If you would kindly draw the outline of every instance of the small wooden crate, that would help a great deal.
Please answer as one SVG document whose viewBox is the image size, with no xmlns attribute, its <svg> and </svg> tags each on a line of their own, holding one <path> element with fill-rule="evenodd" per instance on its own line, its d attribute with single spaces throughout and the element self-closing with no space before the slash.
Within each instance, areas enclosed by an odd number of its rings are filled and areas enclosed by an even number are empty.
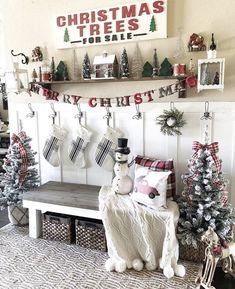
<svg viewBox="0 0 235 289">
<path fill-rule="evenodd" d="M 77 245 L 88 248 L 90 249 L 103 251 L 107 251 L 107 246 L 106 242 L 105 231 L 102 222 L 103 221 L 91 219 L 80 218 L 75 220 L 76 243 Z"/>
<path fill-rule="evenodd" d="M 43 238 L 45 239 L 59 241 L 69 244 L 73 243 L 74 235 L 74 223 L 71 217 L 66 215 L 59 214 L 47 212 L 43 215 L 43 221 L 42 228 Z"/>
</svg>

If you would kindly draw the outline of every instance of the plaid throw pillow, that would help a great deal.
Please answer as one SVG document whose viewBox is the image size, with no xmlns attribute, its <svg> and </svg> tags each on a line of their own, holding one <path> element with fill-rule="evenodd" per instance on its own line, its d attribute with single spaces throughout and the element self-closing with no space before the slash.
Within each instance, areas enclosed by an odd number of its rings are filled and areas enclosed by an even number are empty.
<svg viewBox="0 0 235 289">
<path fill-rule="evenodd" d="M 137 202 L 153 209 L 159 209 L 160 207 L 167 208 L 166 200 L 167 184 L 167 179 L 171 172 L 172 171 L 154 171 L 147 167 L 135 164 L 135 180 L 133 193 L 131 195 L 132 199 Z"/>
<path fill-rule="evenodd" d="M 154 171 L 171 171 L 172 173 L 168 176 L 167 183 L 167 197 L 173 197 L 173 199 L 176 195 L 176 187 L 175 174 L 173 160 L 169 160 L 165 161 L 151 158 L 143 156 L 137 155 L 135 159 L 135 163 L 144 167 L 147 167 Z"/>
</svg>

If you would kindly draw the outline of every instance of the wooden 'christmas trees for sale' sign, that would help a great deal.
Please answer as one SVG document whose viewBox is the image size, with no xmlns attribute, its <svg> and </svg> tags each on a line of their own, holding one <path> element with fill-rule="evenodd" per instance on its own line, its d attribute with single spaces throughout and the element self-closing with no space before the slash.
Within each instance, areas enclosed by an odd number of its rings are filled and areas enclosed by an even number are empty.
<svg viewBox="0 0 235 289">
<path fill-rule="evenodd" d="M 140 1 L 142 2 L 119 5 L 86 11 L 76 11 L 72 13 L 62 13 L 56 17 L 55 21 L 56 37 L 58 41 L 58 48 L 68 48 L 76 46 L 98 45 L 111 44 L 121 42 L 154 39 L 167 37 L 167 0 L 156 1 L 152 0 Z"/>
</svg>

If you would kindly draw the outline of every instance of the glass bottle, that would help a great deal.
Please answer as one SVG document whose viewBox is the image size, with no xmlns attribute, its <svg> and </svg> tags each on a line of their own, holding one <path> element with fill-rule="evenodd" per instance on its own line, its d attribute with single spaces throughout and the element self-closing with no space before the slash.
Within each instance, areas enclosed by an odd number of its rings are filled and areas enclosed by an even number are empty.
<svg viewBox="0 0 235 289">
<path fill-rule="evenodd" d="M 211 41 L 210 50 L 216 50 L 216 45 L 214 39 L 214 33 L 212 33 Z"/>
</svg>

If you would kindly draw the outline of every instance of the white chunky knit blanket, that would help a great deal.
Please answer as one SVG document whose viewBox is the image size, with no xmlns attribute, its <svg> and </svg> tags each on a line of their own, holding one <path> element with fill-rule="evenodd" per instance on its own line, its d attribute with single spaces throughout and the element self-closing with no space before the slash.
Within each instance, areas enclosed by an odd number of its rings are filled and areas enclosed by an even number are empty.
<svg viewBox="0 0 235 289">
<path fill-rule="evenodd" d="M 148 208 L 133 201 L 129 195 L 122 195 L 112 194 L 111 186 L 102 186 L 99 196 L 99 203 L 106 234 L 108 249 L 108 256 L 117 262 L 124 261 L 127 268 L 132 268 L 137 269 L 133 265 L 133 260 L 141 260 L 147 269 L 152 270 L 156 269 L 159 265 L 163 269 L 163 273 L 169 278 L 175 274 L 179 276 L 183 273 L 177 274 L 178 250 L 178 242 L 176 238 L 175 231 L 179 216 L 179 212 L 177 203 L 169 200 L 167 203 L 168 209 L 155 210 Z M 164 273 L 164 268 L 166 269 Z"/>
</svg>

